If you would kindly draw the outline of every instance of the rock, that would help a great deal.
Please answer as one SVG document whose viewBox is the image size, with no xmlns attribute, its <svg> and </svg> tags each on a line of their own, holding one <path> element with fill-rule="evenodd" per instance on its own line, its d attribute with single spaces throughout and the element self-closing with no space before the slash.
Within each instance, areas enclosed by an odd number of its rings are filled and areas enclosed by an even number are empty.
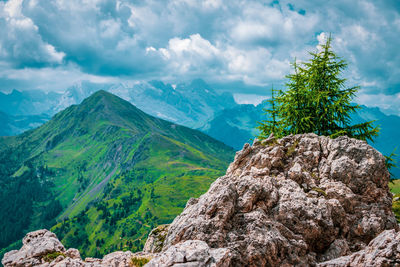
<svg viewBox="0 0 400 267">
<path fill-rule="evenodd" d="M 245 265 L 250 266 L 304 265 L 311 265 L 339 257 L 364 248 L 374 238 L 384 230 L 398 228 L 391 206 L 392 199 L 388 188 L 389 174 L 386 169 L 384 157 L 365 142 L 345 137 L 332 139 L 311 134 L 284 137 L 278 140 L 271 137 L 251 146 L 247 144 L 236 154 L 235 159 L 228 169 L 226 175 L 216 180 L 205 194 L 195 201 L 191 202 L 170 226 L 162 253 L 156 258 L 165 258 L 170 248 L 190 240 L 200 240 L 206 242 L 211 249 L 224 248 L 229 250 L 231 266 Z"/>
<path fill-rule="evenodd" d="M 130 267 L 135 266 L 132 259 L 144 259 L 146 263 L 157 254 L 143 253 L 133 253 L 129 251 L 124 252 L 118 251 L 104 256 L 103 259 L 89 258 L 82 260 L 78 250 L 71 248 L 66 250 L 57 238 L 55 234 L 47 230 L 40 230 L 34 232 L 28 233 L 23 240 L 23 245 L 21 249 L 8 252 L 4 256 L 2 263 L 5 267 L 33 266 L 48 267 L 107 267 L 111 266 L 118 267 Z"/>
<path fill-rule="evenodd" d="M 229 266 L 230 260 L 229 250 L 224 248 L 212 249 L 208 246 L 206 242 L 201 241 L 197 240 L 189 240 L 170 247 L 160 256 L 153 259 L 146 265 L 147 267 L 170 266 L 187 266 L 200 267 L 225 266 Z"/>
<path fill-rule="evenodd" d="M 65 253 L 66 257 L 68 257 L 72 259 L 81 259 L 80 253 L 79 250 L 72 248 L 68 249 Z"/>
<path fill-rule="evenodd" d="M 396 232 L 395 230 L 386 230 L 379 235 L 368 244 L 368 246 L 361 250 L 350 255 L 334 259 L 333 260 L 321 263 L 317 266 L 324 267 L 356 266 L 400 266 L 400 232 Z"/>
<path fill-rule="evenodd" d="M 150 233 L 143 249 L 143 252 L 152 253 L 156 253 L 161 252 L 166 236 L 168 232 L 169 225 L 161 225 L 151 231 Z"/>
<path fill-rule="evenodd" d="M 19 250 L 14 250 L 9 252 L 5 254 L 2 260 L 2 264 L 5 266 L 34 266 L 43 263 L 42 260 L 46 255 L 53 253 L 64 253 L 65 249 L 61 242 L 57 238 L 55 234 L 47 230 L 43 229 L 28 233 L 23 239 L 23 247 Z"/>
<path fill-rule="evenodd" d="M 128 251 L 124 252 L 120 251 L 117 251 L 104 256 L 100 264 L 102 265 L 100 266 L 117 266 L 119 267 L 130 266 L 130 265 L 132 258 L 134 255 L 132 252 Z"/>
</svg>

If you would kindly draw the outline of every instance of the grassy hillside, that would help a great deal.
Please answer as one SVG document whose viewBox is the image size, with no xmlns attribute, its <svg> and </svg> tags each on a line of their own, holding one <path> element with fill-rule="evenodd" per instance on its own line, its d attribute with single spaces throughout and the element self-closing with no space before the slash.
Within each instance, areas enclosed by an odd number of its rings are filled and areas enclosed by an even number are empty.
<svg viewBox="0 0 400 267">
<path fill-rule="evenodd" d="M 0 143 L 0 200 L 7 204 L 1 206 L 0 213 L 2 217 L 0 244 L 3 248 L 19 239 L 29 230 L 55 225 L 52 229 L 61 238 L 65 245 L 80 248 L 84 256 L 97 256 L 117 248 L 136 250 L 141 248 L 148 233 L 154 225 L 170 222 L 183 208 L 188 198 L 204 193 L 212 181 L 224 173 L 234 154 L 232 149 L 200 132 L 149 116 L 122 99 L 100 90 L 79 105 L 70 107 L 54 116 L 49 122 L 38 128 L 15 137 L 1 138 Z M 12 211 L 17 206 L 21 211 Z"/>
<path fill-rule="evenodd" d="M 392 206 L 398 222 L 400 223 L 400 180 L 394 180 L 393 182 L 389 183 L 389 186 L 391 191 L 394 195 L 394 199 Z"/>
</svg>

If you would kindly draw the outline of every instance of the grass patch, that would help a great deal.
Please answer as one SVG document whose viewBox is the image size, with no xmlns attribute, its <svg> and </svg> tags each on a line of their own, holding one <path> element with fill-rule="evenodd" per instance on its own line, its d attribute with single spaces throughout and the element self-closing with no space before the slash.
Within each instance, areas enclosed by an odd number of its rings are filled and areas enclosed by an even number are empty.
<svg viewBox="0 0 400 267">
<path fill-rule="evenodd" d="M 137 267 L 141 267 L 148 263 L 150 260 L 149 258 L 139 257 L 133 257 L 131 260 L 132 266 Z"/>
<path fill-rule="evenodd" d="M 286 153 L 286 157 L 290 157 L 294 154 L 295 150 L 298 146 L 299 142 L 298 140 L 295 140 L 293 144 L 289 147 Z"/>
<path fill-rule="evenodd" d="M 278 141 L 277 138 L 273 138 L 269 140 L 265 139 L 261 141 L 261 145 L 264 146 L 274 146 L 278 145 Z"/>
<path fill-rule="evenodd" d="M 400 194 L 400 179 L 396 179 L 398 180 L 393 180 L 393 182 L 390 182 L 389 185 L 390 191 L 394 194 Z"/>
<path fill-rule="evenodd" d="M 312 177 L 313 178 L 317 180 L 320 180 L 319 176 L 314 172 L 311 172 L 310 174 Z"/>
<path fill-rule="evenodd" d="M 317 187 L 313 187 L 311 190 L 323 195 L 324 196 L 325 196 L 326 198 L 327 194 L 323 189 Z"/>
<path fill-rule="evenodd" d="M 47 262 L 51 262 L 57 258 L 59 256 L 64 256 L 65 258 L 65 254 L 60 252 L 52 252 L 54 253 L 50 253 L 44 256 L 43 255 L 43 260 Z"/>
<path fill-rule="evenodd" d="M 392 205 L 392 209 L 396 217 L 398 223 L 400 223 L 400 200 L 394 201 L 394 199 L 400 198 L 400 179 L 396 180 L 394 180 L 391 182 L 389 184 L 390 191 L 394 194 Z"/>
<path fill-rule="evenodd" d="M 396 200 L 398 201 L 393 201 L 392 204 L 392 208 L 398 223 L 400 223 L 400 200 Z M 400 193 L 399 195 L 395 195 L 395 197 L 400 197 Z"/>
</svg>

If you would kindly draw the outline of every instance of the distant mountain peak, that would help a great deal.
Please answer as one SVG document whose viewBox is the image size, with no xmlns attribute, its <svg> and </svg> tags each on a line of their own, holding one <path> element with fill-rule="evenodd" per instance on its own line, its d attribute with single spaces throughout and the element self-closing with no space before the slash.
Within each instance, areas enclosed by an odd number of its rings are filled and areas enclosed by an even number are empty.
<svg viewBox="0 0 400 267">
<path fill-rule="evenodd" d="M 122 106 L 137 109 L 134 105 L 127 101 L 111 93 L 104 90 L 98 90 L 85 99 L 84 98 L 83 102 L 79 105 L 83 107 L 88 106 L 96 106 L 100 104 L 106 105 L 107 107 L 111 107 L 116 108 L 116 110 Z"/>
</svg>

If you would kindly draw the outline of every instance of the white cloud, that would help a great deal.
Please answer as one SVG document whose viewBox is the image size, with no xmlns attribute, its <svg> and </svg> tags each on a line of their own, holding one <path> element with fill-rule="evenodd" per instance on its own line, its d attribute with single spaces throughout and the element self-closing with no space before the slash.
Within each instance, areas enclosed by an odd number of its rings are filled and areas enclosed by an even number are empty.
<svg viewBox="0 0 400 267">
<path fill-rule="evenodd" d="M 9 60 L 14 65 L 21 66 L 26 65 L 62 63 L 65 53 L 57 51 L 55 47 L 47 42 L 43 41 L 38 29 L 37 25 L 35 25 L 31 18 L 24 16 L 22 12 L 23 0 L 11 0 L 2 5 L 0 2 L 0 8 L 3 12 L 0 11 L 0 46 L 3 51 L 0 55 L 4 59 Z"/>
<path fill-rule="evenodd" d="M 114 77 L 93 75 L 80 72 L 76 66 L 71 65 L 63 67 L 49 67 L 38 69 L 29 68 L 21 69 L 11 69 L 6 66 L 0 66 L 0 79 L 11 84 L 15 83 L 25 87 L 17 88 L 20 90 L 37 88 L 47 91 L 59 91 L 61 92 L 70 86 L 82 80 L 87 80 L 96 83 L 115 83 L 119 81 L 119 79 Z"/>
<path fill-rule="evenodd" d="M 61 52 L 57 52 L 54 46 L 53 46 L 49 44 L 44 44 L 44 46 L 46 50 L 50 56 L 51 59 L 58 63 L 61 63 L 64 57 L 65 57 L 65 53 Z"/>
<path fill-rule="evenodd" d="M 237 93 L 233 95 L 234 97 L 235 102 L 239 104 L 251 104 L 255 106 L 256 106 L 266 99 L 268 99 L 268 97 L 266 96 L 254 94 L 239 94 Z"/>
<path fill-rule="evenodd" d="M 202 75 L 207 68 L 207 75 L 210 80 L 219 80 L 220 78 L 230 80 L 241 80 L 253 85 L 263 85 L 269 80 L 274 80 L 281 79 L 289 69 L 289 61 L 285 60 L 282 61 L 273 57 L 267 48 L 259 47 L 252 50 L 242 49 L 229 45 L 227 46 L 219 42 L 213 44 L 209 41 L 201 37 L 200 34 L 194 34 L 185 39 L 175 38 L 168 41 L 168 47 L 157 50 L 164 59 L 169 67 L 182 74 L 195 75 Z"/>
<path fill-rule="evenodd" d="M 158 49 L 158 51 L 170 67 L 179 73 L 194 72 L 198 74 L 206 67 L 211 67 L 215 62 L 217 65 L 220 58 L 221 51 L 207 40 L 201 37 L 200 34 L 194 34 L 185 39 L 178 38 L 173 38 L 169 40 L 168 47 Z"/>
<path fill-rule="evenodd" d="M 379 94 L 366 94 L 362 93 L 358 94 L 357 99 L 356 97 L 356 102 L 363 105 L 375 107 L 378 107 L 387 114 L 400 115 L 400 91 L 399 93 L 392 95 L 386 95 L 381 93 Z"/>
<path fill-rule="evenodd" d="M 109 20 L 104 20 L 100 21 L 100 25 L 101 31 L 100 36 L 104 38 L 112 38 L 116 36 L 120 31 L 120 23 L 119 23 L 113 19 L 107 19 Z"/>
</svg>

